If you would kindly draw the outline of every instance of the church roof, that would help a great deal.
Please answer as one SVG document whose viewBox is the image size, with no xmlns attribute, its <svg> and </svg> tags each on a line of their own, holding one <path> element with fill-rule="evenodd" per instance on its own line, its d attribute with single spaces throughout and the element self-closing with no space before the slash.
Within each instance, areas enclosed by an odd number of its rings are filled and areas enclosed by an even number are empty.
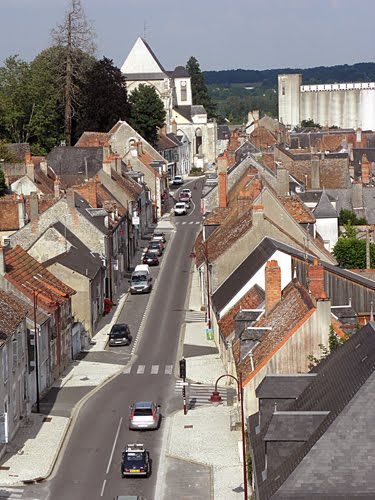
<svg viewBox="0 0 375 500">
<path fill-rule="evenodd" d="M 157 75 L 163 79 L 168 77 L 167 73 L 147 42 L 139 36 L 123 64 L 121 68 L 122 73 L 128 76 L 128 80 L 141 79 L 135 77 L 138 76 L 143 75 L 143 79 L 151 79 L 149 78 L 144 78 L 145 75 Z"/>
<path fill-rule="evenodd" d="M 323 188 L 322 194 L 318 203 L 313 213 L 316 218 L 333 218 L 337 217 L 337 213 L 335 209 L 333 207 L 331 203 L 325 190 Z"/>
</svg>

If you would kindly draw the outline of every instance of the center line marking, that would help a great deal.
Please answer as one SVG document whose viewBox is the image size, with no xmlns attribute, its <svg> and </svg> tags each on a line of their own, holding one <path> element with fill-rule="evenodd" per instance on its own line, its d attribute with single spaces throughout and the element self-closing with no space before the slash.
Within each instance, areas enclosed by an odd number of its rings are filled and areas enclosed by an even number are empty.
<svg viewBox="0 0 375 500">
<path fill-rule="evenodd" d="M 108 464 L 106 472 L 106 474 L 108 474 L 112 460 L 114 452 L 119 435 L 119 434 L 123 419 L 123 417 L 121 417 L 119 423 L 116 434 L 112 449 Z M 103 486 L 103 490 L 104 492 L 104 488 Z"/>
<path fill-rule="evenodd" d="M 103 496 L 106 483 L 106 478 L 103 482 L 103 483 L 100 496 L 102 497 Z"/>
</svg>

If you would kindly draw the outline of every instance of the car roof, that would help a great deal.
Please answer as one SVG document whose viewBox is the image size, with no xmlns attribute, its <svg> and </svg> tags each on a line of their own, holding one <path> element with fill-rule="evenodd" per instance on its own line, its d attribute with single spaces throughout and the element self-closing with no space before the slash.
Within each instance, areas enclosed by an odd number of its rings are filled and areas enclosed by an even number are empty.
<svg viewBox="0 0 375 500">
<path fill-rule="evenodd" d="M 175 206 L 185 206 L 185 203 L 180 202 L 182 203 L 179 202 L 175 204 L 177 205 Z"/>
<path fill-rule="evenodd" d="M 152 408 L 153 404 L 153 402 L 141 401 L 137 401 L 134 406 L 138 409 L 139 408 Z"/>
</svg>

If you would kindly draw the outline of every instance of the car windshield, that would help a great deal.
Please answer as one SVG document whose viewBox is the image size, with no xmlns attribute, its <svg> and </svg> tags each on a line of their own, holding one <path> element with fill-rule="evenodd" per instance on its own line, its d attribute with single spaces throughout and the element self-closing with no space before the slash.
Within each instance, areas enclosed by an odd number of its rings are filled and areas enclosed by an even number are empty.
<svg viewBox="0 0 375 500">
<path fill-rule="evenodd" d="M 176 206 L 176 208 L 185 208 L 185 204 L 183 203 L 177 203 Z"/>
<path fill-rule="evenodd" d="M 127 462 L 131 462 L 142 461 L 142 463 L 144 459 L 143 452 L 127 452 L 125 456 L 125 461 Z"/>
<path fill-rule="evenodd" d="M 136 275 L 132 276 L 132 281 L 135 282 L 140 282 L 147 281 L 147 276 L 145 275 Z"/>
<path fill-rule="evenodd" d="M 155 257 L 156 256 L 152 253 L 149 253 L 149 252 L 145 254 L 145 258 L 150 258 L 154 259 Z"/>
<path fill-rule="evenodd" d="M 152 416 L 152 409 L 150 408 L 136 408 L 134 411 L 134 416 Z"/>
</svg>

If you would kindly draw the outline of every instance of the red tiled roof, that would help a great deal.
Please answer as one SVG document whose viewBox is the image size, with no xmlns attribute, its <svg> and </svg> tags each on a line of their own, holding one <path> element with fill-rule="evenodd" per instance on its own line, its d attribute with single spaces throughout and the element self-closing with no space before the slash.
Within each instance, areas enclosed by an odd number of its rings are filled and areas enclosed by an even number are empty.
<svg viewBox="0 0 375 500">
<path fill-rule="evenodd" d="M 316 218 L 311 211 L 302 201 L 298 196 L 279 196 L 278 199 L 294 219 L 299 223 L 312 223 L 316 222 Z"/>
<path fill-rule="evenodd" d="M 121 175 L 112 169 L 111 176 L 116 182 L 119 186 L 123 188 L 126 193 L 134 200 L 136 200 L 142 191 L 142 187 L 135 181 L 130 177 L 126 175 Z"/>
<path fill-rule="evenodd" d="M 117 200 L 113 198 L 108 190 L 99 182 L 97 185 L 97 196 L 98 206 L 104 208 L 108 212 L 115 212 L 117 208 L 119 216 L 124 215 L 126 210 Z"/>
<path fill-rule="evenodd" d="M 43 309 L 48 311 L 56 305 L 61 304 L 65 301 L 72 295 L 76 293 L 73 289 L 66 285 L 57 278 L 42 265 L 18 245 L 14 248 L 5 250 L 6 279 L 25 295 L 33 301 L 34 292 L 40 292 L 37 299 L 38 303 Z"/>
<path fill-rule="evenodd" d="M 163 175 L 162 175 L 149 164 L 155 160 L 152 156 L 147 153 L 144 152 L 140 155 L 138 155 L 139 160 L 153 173 L 158 177 L 163 177 Z"/>
<path fill-rule="evenodd" d="M 257 285 L 254 285 L 232 308 L 232 309 L 219 320 L 219 326 L 222 333 L 226 339 L 233 331 L 235 327 L 235 321 L 234 319 L 238 312 L 243 309 L 257 309 L 264 301 L 265 297 L 265 293 L 263 289 Z"/>
<path fill-rule="evenodd" d="M 282 292 L 282 298 L 267 315 L 262 316 L 254 326 L 261 328 L 272 328 L 264 334 L 259 343 L 253 350 L 253 360 L 255 371 L 252 373 L 251 360 L 246 356 L 241 362 L 239 359 L 240 339 L 235 342 L 236 361 L 238 368 L 242 373 L 246 384 L 248 380 L 245 379 L 252 376 L 285 342 L 290 334 L 299 328 L 315 310 L 315 304 L 305 288 L 298 281 L 291 281 Z"/>
<path fill-rule="evenodd" d="M 20 228 L 19 211 L 18 205 L 22 202 L 15 197 L 10 195 L 0 198 L 0 231 L 16 230 Z"/>
<path fill-rule="evenodd" d="M 109 133 L 97 132 L 84 132 L 79 139 L 75 145 L 75 147 L 102 147 L 108 143 L 110 135 Z"/>
<path fill-rule="evenodd" d="M 23 319 L 25 318 L 27 311 L 25 304 L 12 294 L 7 293 L 0 288 L 0 345 L 3 345 L 7 338 L 13 334 Z"/>
<path fill-rule="evenodd" d="M 260 126 L 253 130 L 250 135 L 250 139 L 253 144 L 259 149 L 263 150 L 276 143 L 277 139 L 271 131 L 265 127 Z"/>
</svg>

